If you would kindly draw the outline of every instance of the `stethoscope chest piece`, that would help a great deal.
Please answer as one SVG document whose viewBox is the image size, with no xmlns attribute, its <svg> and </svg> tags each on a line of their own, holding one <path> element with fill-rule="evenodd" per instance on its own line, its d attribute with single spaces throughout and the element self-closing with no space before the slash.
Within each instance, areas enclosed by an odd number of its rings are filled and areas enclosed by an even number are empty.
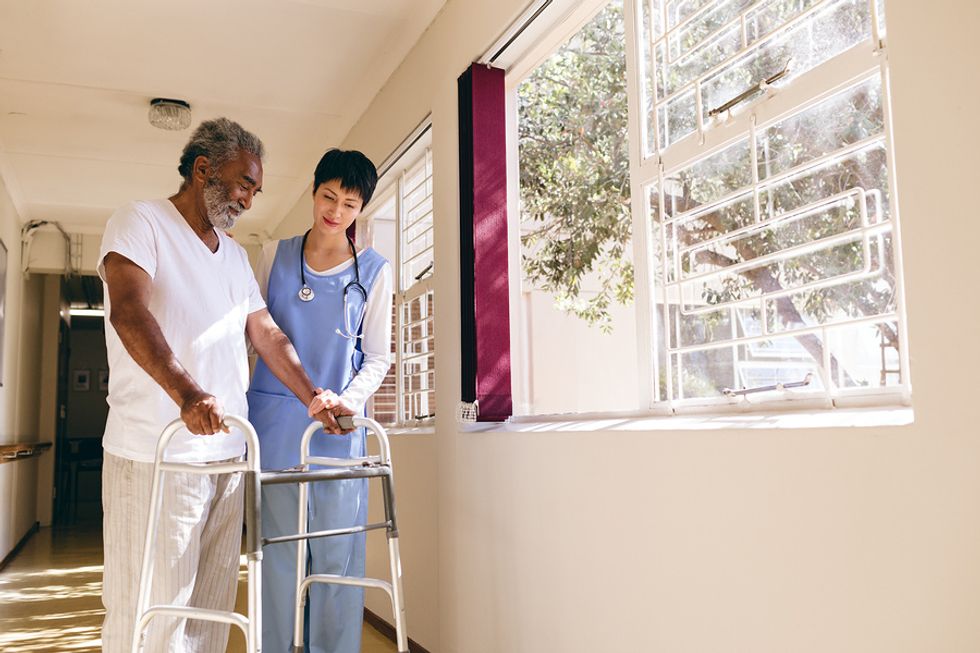
<svg viewBox="0 0 980 653">
<path fill-rule="evenodd" d="M 298 296 L 301 301 L 308 302 L 313 300 L 315 296 L 314 291 L 308 286 L 304 284 L 302 288 L 298 291 Z"/>
</svg>

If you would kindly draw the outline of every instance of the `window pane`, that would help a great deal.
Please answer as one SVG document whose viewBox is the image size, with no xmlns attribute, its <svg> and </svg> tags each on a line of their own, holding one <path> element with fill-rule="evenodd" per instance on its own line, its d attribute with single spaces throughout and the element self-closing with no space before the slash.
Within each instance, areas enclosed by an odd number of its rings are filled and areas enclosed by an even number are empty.
<svg viewBox="0 0 980 653">
<path fill-rule="evenodd" d="M 879 141 L 851 153 L 847 153 L 761 187 L 759 191 L 762 219 L 772 219 L 793 211 L 848 193 L 864 197 L 869 212 L 875 217 L 872 222 L 886 219 L 889 211 L 887 173 L 887 159 L 884 141 Z"/>
<path fill-rule="evenodd" d="M 697 112 L 695 94 L 694 89 L 676 96 L 671 100 L 659 107 L 657 114 L 661 138 L 665 148 L 697 130 Z"/>
<path fill-rule="evenodd" d="M 891 314 L 897 310 L 895 287 L 892 263 L 892 240 L 889 234 L 883 234 L 871 243 L 868 271 L 855 280 L 849 280 L 822 286 L 813 290 L 793 293 L 766 302 L 766 314 L 769 321 L 769 332 L 776 332 L 803 328 L 821 324 L 830 324 L 862 318 L 867 316 Z M 782 310 L 784 306 L 793 310 Z"/>
<path fill-rule="evenodd" d="M 813 376 L 803 392 L 845 391 L 901 383 L 896 316 L 898 311 L 881 80 L 877 74 L 749 134 L 746 138 L 663 177 L 663 191 L 650 187 L 650 223 L 655 257 L 656 301 L 667 355 L 658 355 L 660 396 L 678 399 L 722 397 L 726 388 L 749 388 L 801 381 L 808 373 Z"/>
<path fill-rule="evenodd" d="M 663 60 L 657 62 L 662 71 L 664 90 L 662 97 L 669 97 L 732 56 L 742 49 L 742 37 L 740 28 L 737 24 L 730 27 L 670 62 Z M 673 49 L 668 47 L 668 52 Z"/>
<path fill-rule="evenodd" d="M 528 405 L 517 410 L 542 413 L 594 411 L 635 408 L 636 371 L 635 314 L 633 303 L 633 281 L 625 41 L 622 2 L 611 2 L 518 86 L 518 142 L 520 171 L 522 290 L 519 315 L 524 341 L 522 360 Z"/>
<path fill-rule="evenodd" d="M 840 0 L 822 3 L 821 7 L 793 24 L 788 21 L 796 12 L 777 11 L 773 21 L 781 25 L 790 25 L 786 29 L 774 31 L 771 36 L 755 44 L 749 52 L 706 78 L 702 86 L 704 114 L 706 121 L 711 110 L 722 105 L 757 83 L 774 75 L 788 66 L 790 74 L 778 83 L 784 84 L 870 37 L 870 28 L 868 4 L 866 0 Z M 772 3 L 770 7 L 784 8 L 787 3 Z"/>
<path fill-rule="evenodd" d="M 677 217 L 705 205 L 719 200 L 751 184 L 752 180 L 750 146 L 747 138 L 669 177 L 665 186 L 666 212 L 673 217 Z"/>
<path fill-rule="evenodd" d="M 843 328 L 830 331 L 828 339 L 835 360 L 841 362 L 835 368 L 836 376 L 833 383 L 842 388 L 886 387 L 899 385 L 903 382 L 899 358 L 898 325 L 895 320 Z"/>
<path fill-rule="evenodd" d="M 430 417 L 435 411 L 435 393 L 434 374 L 435 370 L 434 307 L 434 293 L 430 291 L 402 303 L 399 324 L 401 335 L 400 370 L 402 385 L 402 422 L 409 422 Z"/>
<path fill-rule="evenodd" d="M 435 409 L 434 361 L 435 353 L 433 302 L 435 293 L 425 285 L 432 266 L 432 159 L 425 140 L 420 138 L 389 170 L 378 184 L 379 191 L 366 213 L 357 221 L 358 244 L 371 245 L 392 263 L 395 285 L 392 312 L 392 366 L 368 407 L 371 416 L 383 424 L 409 424 L 433 416 Z"/>
<path fill-rule="evenodd" d="M 698 128 L 696 109 L 700 100 L 703 125 L 710 126 L 714 111 L 786 68 L 788 72 L 776 85 L 785 85 L 835 56 L 871 38 L 871 12 L 868 0 L 653 0 L 644 4 L 641 34 L 644 86 L 644 106 L 647 112 L 647 155 L 670 147 Z M 876 0 L 879 12 L 880 31 L 884 29 L 880 0 Z M 665 19 L 669 29 L 665 32 L 660 26 Z M 653 137 L 659 129 L 659 142 Z M 744 101 L 754 99 L 750 93 Z"/>
<path fill-rule="evenodd" d="M 753 43 L 772 33 L 791 19 L 795 18 L 805 11 L 818 4 L 822 0 L 769 0 L 746 14 L 746 24 L 747 42 Z"/>
<path fill-rule="evenodd" d="M 379 191 L 375 193 L 365 212 L 360 215 L 356 222 L 356 241 L 358 248 L 372 247 L 388 260 L 396 270 L 396 239 L 397 201 L 396 184 L 390 185 L 386 188 L 379 184 Z M 391 365 L 380 387 L 369 400 L 367 406 L 367 415 L 382 424 L 389 425 L 397 422 L 397 396 L 396 365 Z M 392 355 L 391 360 L 395 361 L 395 332 L 393 331 L 390 351 Z M 393 303 L 392 308 L 392 325 L 397 324 L 396 317 L 397 306 Z"/>
<path fill-rule="evenodd" d="M 431 154 L 427 149 L 425 154 L 414 163 L 403 175 L 401 181 L 401 249 L 400 254 L 401 282 L 400 290 L 406 290 L 416 282 L 418 277 L 431 273 L 433 264 L 432 250 L 433 246 L 432 177 Z"/>
<path fill-rule="evenodd" d="M 719 34 L 734 29 L 739 31 L 738 40 L 741 45 L 740 23 L 737 19 L 742 11 L 753 4 L 757 0 L 736 0 L 729 2 L 715 3 L 705 11 L 698 14 L 692 19 L 681 27 L 668 38 L 668 42 L 672 59 L 676 59 L 707 42 L 715 39 Z"/>
<path fill-rule="evenodd" d="M 658 114 L 655 107 L 654 75 L 655 65 L 653 58 L 652 41 L 661 34 L 663 30 L 662 19 L 663 15 L 659 8 L 655 11 L 653 5 L 657 0 L 639 0 L 641 8 L 641 22 L 639 26 L 640 32 L 638 43 L 640 59 L 640 77 L 643 81 L 642 103 L 645 118 L 643 128 L 645 133 L 644 144 L 644 156 L 648 156 L 657 150 L 657 139 L 655 119 Z"/>
<path fill-rule="evenodd" d="M 880 78 L 876 77 L 844 93 L 839 94 L 800 113 L 760 131 L 757 138 L 757 155 L 760 180 L 776 175 L 852 144 L 883 134 L 884 122 L 881 100 Z"/>
<path fill-rule="evenodd" d="M 372 397 L 368 406 L 368 416 L 384 425 L 389 425 L 398 422 L 398 401 L 396 372 L 398 366 L 392 365 L 389 369 L 381 385 Z M 396 360 L 396 333 L 393 333 L 390 351 L 392 361 Z M 392 308 L 392 324 L 397 325 L 397 305 L 393 303 Z"/>
<path fill-rule="evenodd" d="M 711 4 L 713 0 L 667 0 L 666 4 L 667 24 L 670 29 L 673 29 L 684 21 Z"/>
</svg>

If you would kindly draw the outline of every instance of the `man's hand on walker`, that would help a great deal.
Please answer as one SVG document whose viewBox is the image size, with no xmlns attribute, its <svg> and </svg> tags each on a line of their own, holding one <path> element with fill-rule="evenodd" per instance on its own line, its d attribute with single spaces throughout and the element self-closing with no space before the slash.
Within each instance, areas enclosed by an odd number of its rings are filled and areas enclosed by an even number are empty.
<svg viewBox="0 0 980 653">
<path fill-rule="evenodd" d="M 186 399 L 179 409 L 181 417 L 190 433 L 197 435 L 212 435 L 220 431 L 229 432 L 227 426 L 223 423 L 224 415 L 223 407 L 216 397 L 200 390 Z"/>
</svg>

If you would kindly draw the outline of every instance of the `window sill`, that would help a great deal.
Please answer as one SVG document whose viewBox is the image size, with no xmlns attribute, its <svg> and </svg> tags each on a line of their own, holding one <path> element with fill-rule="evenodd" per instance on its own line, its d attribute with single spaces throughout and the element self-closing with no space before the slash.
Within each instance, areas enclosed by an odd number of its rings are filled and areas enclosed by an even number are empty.
<svg viewBox="0 0 980 653">
<path fill-rule="evenodd" d="M 393 425 L 384 427 L 386 432 L 390 436 L 421 435 L 435 435 L 435 424 L 430 422 L 415 426 L 411 425 Z"/>
<path fill-rule="evenodd" d="M 911 425 L 914 421 L 913 409 L 908 406 L 871 407 L 755 413 L 698 414 L 662 415 L 658 414 L 604 415 L 595 413 L 581 416 L 567 415 L 520 417 L 504 423 L 460 423 L 458 429 L 462 432 L 589 432 L 612 431 L 687 431 L 737 429 L 806 429 L 823 428 L 892 427 Z"/>
</svg>

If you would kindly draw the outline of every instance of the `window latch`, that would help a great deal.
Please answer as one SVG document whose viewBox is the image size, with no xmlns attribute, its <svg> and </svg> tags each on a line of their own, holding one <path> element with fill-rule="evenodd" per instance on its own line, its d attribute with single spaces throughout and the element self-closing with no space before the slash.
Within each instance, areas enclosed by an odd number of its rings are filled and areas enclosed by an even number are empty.
<svg viewBox="0 0 980 653">
<path fill-rule="evenodd" d="M 736 390 L 729 388 L 724 388 L 722 392 L 725 396 L 730 397 L 744 396 L 750 394 L 771 391 L 777 391 L 808 386 L 813 381 L 813 373 L 809 372 L 801 381 L 785 383 L 778 383 L 773 385 L 761 386 Z"/>
<path fill-rule="evenodd" d="M 434 262 L 429 261 L 431 262 L 418 274 L 413 278 L 417 281 L 420 281 L 423 277 L 433 269 Z"/>
<path fill-rule="evenodd" d="M 790 63 L 791 59 L 788 59 L 783 69 L 769 77 L 761 80 L 738 95 L 721 105 L 708 111 L 708 117 L 711 118 L 728 110 L 759 93 L 764 91 L 773 83 L 783 78 L 789 73 Z"/>
</svg>

